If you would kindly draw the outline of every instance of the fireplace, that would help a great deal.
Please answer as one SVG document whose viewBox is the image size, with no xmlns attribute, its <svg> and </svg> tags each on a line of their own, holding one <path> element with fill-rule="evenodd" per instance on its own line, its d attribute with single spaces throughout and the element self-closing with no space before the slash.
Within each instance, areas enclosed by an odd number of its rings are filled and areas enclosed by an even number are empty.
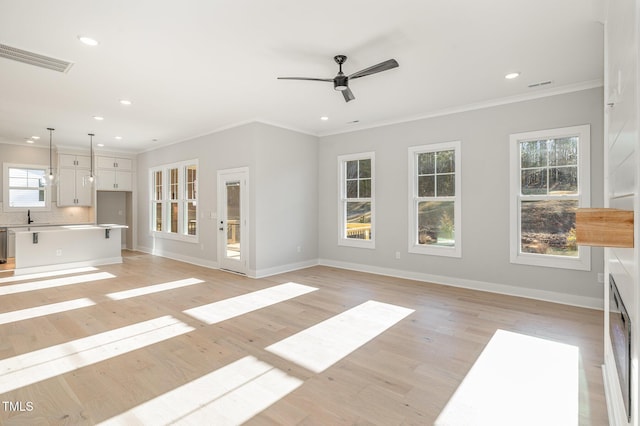
<svg viewBox="0 0 640 426">
<path fill-rule="evenodd" d="M 627 421 L 630 421 L 631 395 L 631 384 L 630 380 L 631 364 L 631 325 L 630 318 L 624 305 L 612 274 L 609 277 L 609 332 L 619 381 L 627 415 Z"/>
</svg>

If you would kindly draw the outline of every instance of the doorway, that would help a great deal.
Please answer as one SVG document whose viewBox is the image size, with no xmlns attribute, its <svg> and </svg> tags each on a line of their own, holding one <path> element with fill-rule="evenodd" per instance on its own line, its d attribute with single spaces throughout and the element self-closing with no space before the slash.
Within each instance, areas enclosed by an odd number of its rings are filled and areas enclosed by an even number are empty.
<svg viewBox="0 0 640 426">
<path fill-rule="evenodd" d="M 241 168 L 218 171 L 218 220 L 217 224 L 218 232 L 218 262 L 221 269 L 243 274 L 247 272 L 248 258 L 248 190 L 249 168 Z"/>
<path fill-rule="evenodd" d="M 96 191 L 96 223 L 101 224 L 112 224 L 127 225 L 128 227 L 121 230 L 121 240 L 123 249 L 134 249 L 133 238 L 134 225 L 133 216 L 133 196 L 132 192 L 116 191 Z"/>
</svg>

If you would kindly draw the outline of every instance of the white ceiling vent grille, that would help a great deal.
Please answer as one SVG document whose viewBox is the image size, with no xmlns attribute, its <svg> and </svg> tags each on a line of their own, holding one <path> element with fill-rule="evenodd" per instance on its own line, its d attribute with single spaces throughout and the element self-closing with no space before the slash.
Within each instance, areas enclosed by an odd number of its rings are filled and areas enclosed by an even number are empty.
<svg viewBox="0 0 640 426">
<path fill-rule="evenodd" d="M 64 73 L 67 73 L 72 66 L 73 63 L 49 57 L 20 49 L 2 44 L 0 44 L 0 57 L 2 57 L 48 69 Z"/>
<path fill-rule="evenodd" d="M 529 84 L 528 87 L 531 88 L 543 86 L 549 85 L 553 82 L 550 80 L 546 80 L 548 81 L 543 81 Z"/>
</svg>

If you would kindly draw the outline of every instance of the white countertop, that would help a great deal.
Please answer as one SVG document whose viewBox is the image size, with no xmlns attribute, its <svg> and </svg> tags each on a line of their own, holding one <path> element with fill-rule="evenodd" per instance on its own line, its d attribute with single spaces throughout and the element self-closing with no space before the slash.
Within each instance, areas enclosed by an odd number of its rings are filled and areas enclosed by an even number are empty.
<svg viewBox="0 0 640 426">
<path fill-rule="evenodd" d="M 36 227 L 53 227 L 58 226 L 81 225 L 95 225 L 92 223 L 60 223 L 38 222 L 34 222 L 30 224 L 21 223 L 7 224 L 0 224 L 0 227 L 7 228 L 15 228 Z"/>
<path fill-rule="evenodd" d="M 74 224 L 70 225 L 60 225 L 38 226 L 30 226 L 8 227 L 9 231 L 15 233 L 52 232 L 74 231 L 81 230 L 93 230 L 116 229 L 125 229 L 129 227 L 127 225 L 113 224 Z"/>
</svg>

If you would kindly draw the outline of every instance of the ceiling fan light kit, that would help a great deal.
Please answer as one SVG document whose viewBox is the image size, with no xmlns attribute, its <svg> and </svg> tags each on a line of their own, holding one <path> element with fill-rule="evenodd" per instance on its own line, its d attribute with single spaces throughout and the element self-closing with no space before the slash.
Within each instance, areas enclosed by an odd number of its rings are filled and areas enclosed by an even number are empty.
<svg viewBox="0 0 640 426">
<path fill-rule="evenodd" d="M 388 60 L 364 69 L 347 76 L 342 72 L 342 66 L 347 60 L 347 55 L 335 55 L 334 60 L 339 66 L 339 72 L 333 79 L 319 78 L 295 77 L 278 77 L 278 79 L 299 80 L 333 82 L 334 86 L 334 90 L 342 92 L 345 101 L 348 102 L 355 99 L 355 97 L 349 87 L 349 80 L 362 77 L 395 68 L 399 66 L 398 62 L 394 59 Z"/>
</svg>

